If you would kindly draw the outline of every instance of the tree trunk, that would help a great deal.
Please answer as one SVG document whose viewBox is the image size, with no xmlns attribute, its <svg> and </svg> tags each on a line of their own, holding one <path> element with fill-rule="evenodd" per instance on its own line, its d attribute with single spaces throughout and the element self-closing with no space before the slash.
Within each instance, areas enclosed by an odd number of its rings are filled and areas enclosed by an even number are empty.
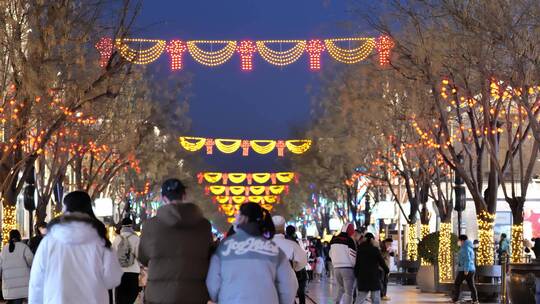
<svg viewBox="0 0 540 304">
<path fill-rule="evenodd" d="M 523 262 L 522 259 L 524 247 L 523 240 L 523 234 L 524 208 L 525 198 L 521 197 L 515 197 L 513 198 L 507 199 L 508 204 L 509 204 L 512 211 L 513 221 L 511 233 L 511 254 L 510 259 L 511 263 L 518 263 Z"/>
<path fill-rule="evenodd" d="M 494 265 L 494 232 L 493 228 L 494 226 L 495 214 L 490 213 L 485 210 L 480 210 L 477 214 L 478 229 L 479 241 L 479 246 L 477 254 L 477 261 L 478 265 Z"/>
<path fill-rule="evenodd" d="M 417 224 L 416 222 L 408 224 L 408 229 L 407 250 L 407 259 L 410 261 L 414 261 L 418 260 L 418 245 L 417 228 Z"/>
<path fill-rule="evenodd" d="M 38 195 L 38 203 L 36 209 L 36 224 L 45 221 L 45 220 L 47 216 L 47 207 L 50 199 L 50 195 L 49 197 Z"/>
<path fill-rule="evenodd" d="M 438 260 L 437 260 L 439 272 L 439 282 L 452 282 L 452 265 L 453 257 L 450 249 L 451 247 L 451 235 L 452 225 L 450 220 L 445 221 L 441 222 L 439 229 L 439 241 Z"/>
</svg>

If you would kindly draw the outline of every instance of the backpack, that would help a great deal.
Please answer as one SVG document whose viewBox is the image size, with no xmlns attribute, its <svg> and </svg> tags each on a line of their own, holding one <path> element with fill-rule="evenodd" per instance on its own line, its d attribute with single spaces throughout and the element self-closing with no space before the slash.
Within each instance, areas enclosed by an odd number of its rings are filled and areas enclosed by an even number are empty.
<svg viewBox="0 0 540 304">
<path fill-rule="evenodd" d="M 131 266 L 135 263 L 135 255 L 133 251 L 133 249 L 129 241 L 129 236 L 125 237 L 121 235 L 120 236 L 121 239 L 119 245 L 118 243 L 117 256 L 118 260 L 121 267 L 124 268 Z"/>
</svg>

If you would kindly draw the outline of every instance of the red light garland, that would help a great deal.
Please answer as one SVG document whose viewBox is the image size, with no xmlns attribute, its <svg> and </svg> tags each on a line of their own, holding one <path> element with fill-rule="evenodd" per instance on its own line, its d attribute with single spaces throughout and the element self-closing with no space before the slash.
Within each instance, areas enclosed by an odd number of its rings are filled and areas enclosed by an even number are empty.
<svg viewBox="0 0 540 304">
<path fill-rule="evenodd" d="M 187 49 L 186 43 L 180 40 L 172 40 L 166 45 L 166 50 L 169 54 L 171 58 L 171 70 L 176 71 L 176 70 L 180 70 L 182 67 L 182 58 L 183 54 Z"/>
<path fill-rule="evenodd" d="M 309 40 L 307 44 L 306 49 L 309 55 L 309 59 L 310 69 L 313 70 L 320 70 L 321 64 L 321 55 L 324 50 L 325 50 L 325 46 L 321 40 Z"/>
<path fill-rule="evenodd" d="M 113 42 L 111 38 L 109 37 L 103 37 L 96 43 L 95 48 L 99 51 L 100 55 L 99 65 L 103 68 L 107 65 L 110 58 L 112 54 L 113 48 Z"/>
<path fill-rule="evenodd" d="M 379 62 L 381 66 L 388 65 L 390 62 L 390 51 L 394 46 L 395 45 L 393 41 L 389 36 L 384 35 L 379 37 L 376 44 L 379 56 Z"/>
<path fill-rule="evenodd" d="M 253 66 L 252 61 L 253 63 L 253 54 L 258 50 L 253 42 L 254 41 L 244 40 L 246 41 L 241 41 L 239 45 L 237 47 L 237 51 L 240 55 L 241 59 L 241 66 L 242 70 L 247 71 L 251 71 Z"/>
</svg>

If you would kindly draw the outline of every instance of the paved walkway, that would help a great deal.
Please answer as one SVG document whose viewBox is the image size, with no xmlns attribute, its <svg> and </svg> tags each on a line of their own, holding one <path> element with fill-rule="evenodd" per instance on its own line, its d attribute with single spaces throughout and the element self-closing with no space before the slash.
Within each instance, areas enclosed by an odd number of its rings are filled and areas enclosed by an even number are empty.
<svg viewBox="0 0 540 304">
<path fill-rule="evenodd" d="M 409 304 L 414 303 L 418 304 L 439 303 L 451 303 L 450 298 L 443 294 L 422 293 L 414 286 L 404 286 L 390 283 L 388 289 L 388 295 L 391 299 L 388 301 L 384 301 L 381 303 L 398 304 Z M 332 293 L 333 285 L 330 279 L 325 279 L 321 282 L 312 282 L 308 288 L 308 296 L 314 300 L 318 304 L 334 304 L 333 299 L 333 291 Z M 308 301 L 306 302 L 311 304 L 313 303 Z"/>
</svg>

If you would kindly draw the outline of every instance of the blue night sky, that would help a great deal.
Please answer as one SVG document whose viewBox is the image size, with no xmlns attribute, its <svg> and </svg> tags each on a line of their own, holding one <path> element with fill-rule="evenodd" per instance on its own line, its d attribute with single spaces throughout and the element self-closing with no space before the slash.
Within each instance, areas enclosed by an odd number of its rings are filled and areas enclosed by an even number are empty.
<svg viewBox="0 0 540 304">
<path fill-rule="evenodd" d="M 235 56 L 224 65 L 212 68 L 201 65 L 185 54 L 183 71 L 174 73 L 190 73 L 192 81 L 189 116 L 192 120 L 192 133 L 187 135 L 218 138 L 273 139 L 288 139 L 295 128 L 304 128 L 309 125 L 311 99 L 314 93 L 308 91 L 308 87 L 316 88 L 321 73 L 310 72 L 306 55 L 292 65 L 280 68 L 263 61 L 256 53 L 254 57 L 254 69 L 250 72 L 241 72 L 239 56 Z M 352 18 L 347 9 L 347 1 L 299 0 L 279 0 L 267 1 L 245 0 L 215 1 L 184 1 L 146 0 L 143 5 L 134 36 L 145 38 L 196 40 L 233 40 L 302 39 L 365 35 L 370 33 L 358 28 L 352 29 L 343 24 Z M 206 170 L 225 171 L 279 171 L 287 168 L 287 163 L 277 159 L 275 153 L 265 156 L 252 155 L 248 158 L 237 155 L 223 155 L 219 151 L 212 157 L 204 157 L 207 164 Z M 175 77 L 169 68 L 168 56 L 164 54 L 151 68 L 156 70 L 160 78 Z M 326 53 L 322 59 L 323 66 L 331 60 Z"/>
</svg>

